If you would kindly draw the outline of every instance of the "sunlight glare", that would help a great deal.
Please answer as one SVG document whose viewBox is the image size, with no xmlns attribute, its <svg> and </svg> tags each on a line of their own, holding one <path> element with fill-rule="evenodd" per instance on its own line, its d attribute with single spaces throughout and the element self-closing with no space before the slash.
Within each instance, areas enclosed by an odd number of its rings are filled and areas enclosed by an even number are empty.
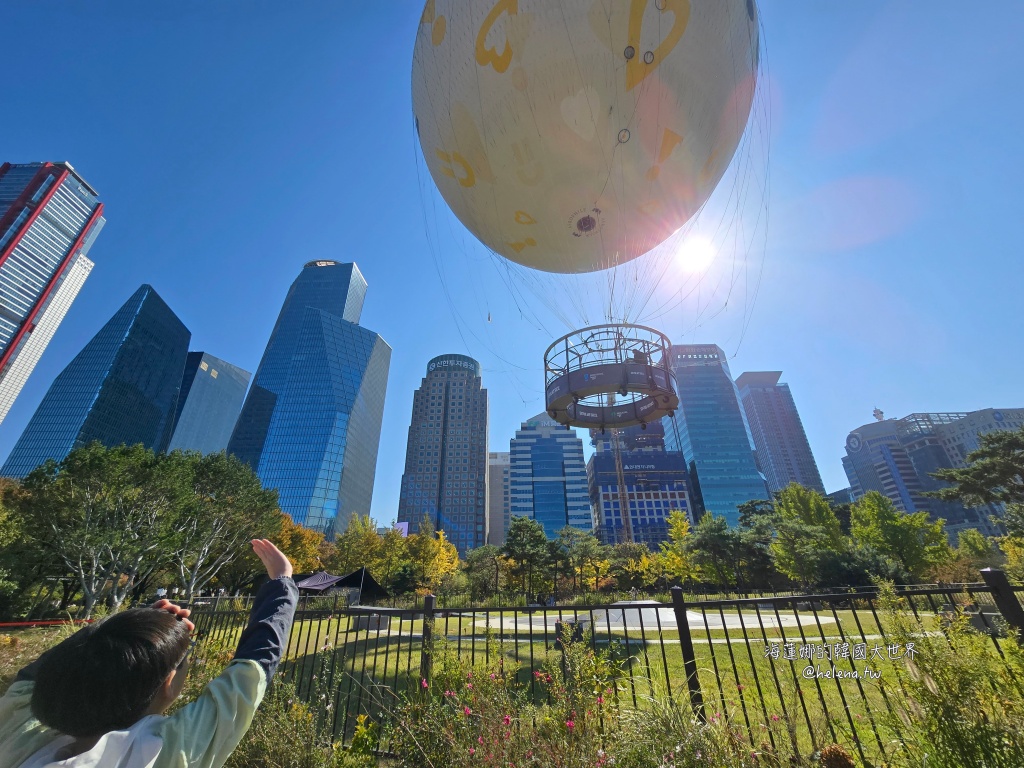
<svg viewBox="0 0 1024 768">
<path fill-rule="evenodd" d="M 704 273 L 714 260 L 717 250 L 713 243 L 708 238 L 701 236 L 690 236 L 682 243 L 677 252 L 676 262 L 684 271 L 692 273 Z"/>
</svg>

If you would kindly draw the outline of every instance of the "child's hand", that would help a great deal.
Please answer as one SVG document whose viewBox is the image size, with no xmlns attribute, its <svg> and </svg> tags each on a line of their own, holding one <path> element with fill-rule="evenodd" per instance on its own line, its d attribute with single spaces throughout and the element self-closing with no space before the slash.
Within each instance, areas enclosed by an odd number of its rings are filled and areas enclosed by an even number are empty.
<svg viewBox="0 0 1024 768">
<path fill-rule="evenodd" d="M 269 578 L 274 579 L 292 576 L 293 570 L 292 565 L 286 556 L 271 542 L 265 539 L 253 539 L 252 544 L 253 550 L 266 568 Z"/>
<path fill-rule="evenodd" d="M 191 612 L 189 609 L 182 608 L 166 599 L 160 599 L 150 607 L 152 608 L 165 611 L 174 615 L 185 624 L 190 633 L 195 629 L 195 624 L 188 619 Z"/>
</svg>

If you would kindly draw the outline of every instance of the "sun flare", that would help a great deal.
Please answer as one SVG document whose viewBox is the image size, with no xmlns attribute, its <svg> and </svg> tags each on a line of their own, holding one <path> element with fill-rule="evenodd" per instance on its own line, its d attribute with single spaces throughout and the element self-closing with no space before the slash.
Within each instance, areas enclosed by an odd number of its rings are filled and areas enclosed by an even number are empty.
<svg viewBox="0 0 1024 768">
<path fill-rule="evenodd" d="M 684 271 L 692 273 L 702 273 L 710 267 L 717 253 L 717 248 L 708 238 L 700 236 L 690 236 L 682 243 L 677 252 L 676 262 Z"/>
</svg>

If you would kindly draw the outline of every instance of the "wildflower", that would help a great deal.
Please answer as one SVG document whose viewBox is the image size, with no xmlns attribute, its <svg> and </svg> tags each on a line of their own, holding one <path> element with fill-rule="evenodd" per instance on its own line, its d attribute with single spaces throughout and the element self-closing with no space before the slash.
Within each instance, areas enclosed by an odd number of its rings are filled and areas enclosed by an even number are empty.
<svg viewBox="0 0 1024 768">
<path fill-rule="evenodd" d="M 780 718 L 778 715 L 772 714 L 771 717 L 772 721 L 777 722 L 781 719 Z"/>
<path fill-rule="evenodd" d="M 454 692 L 450 690 L 446 690 L 444 693 L 445 698 L 446 697 L 451 697 L 455 696 L 455 692 Z"/>
<path fill-rule="evenodd" d="M 738 691 L 743 691 L 745 688 L 745 686 L 741 684 L 736 686 Z"/>
<path fill-rule="evenodd" d="M 473 747 L 469 748 L 469 754 L 472 755 L 470 756 L 475 755 L 475 748 L 471 748 Z"/>
<path fill-rule="evenodd" d="M 535 679 L 540 679 L 542 676 L 542 672 L 536 669 L 533 673 Z"/>
<path fill-rule="evenodd" d="M 482 745 L 484 744 L 484 740 L 482 736 L 478 736 L 478 743 Z"/>
<path fill-rule="evenodd" d="M 466 688 L 470 690 L 473 689 L 473 684 L 471 683 L 467 683 Z"/>
<path fill-rule="evenodd" d="M 597 704 L 603 704 L 604 700 L 603 696 L 598 695 L 596 699 Z"/>
<path fill-rule="evenodd" d="M 470 707 L 466 706 L 464 706 L 464 713 L 467 717 L 471 715 L 471 711 Z"/>
<path fill-rule="evenodd" d="M 496 678 L 495 674 L 493 673 L 490 674 L 490 679 L 493 680 Z"/>
<path fill-rule="evenodd" d="M 506 714 L 503 718 L 503 724 L 507 726 L 508 725 L 510 724 L 511 720 L 511 719 L 510 715 Z"/>
<path fill-rule="evenodd" d="M 567 720 L 565 724 L 567 728 L 571 731 L 573 730 L 575 726 L 575 722 L 572 720 Z"/>
<path fill-rule="evenodd" d="M 472 671 L 468 671 L 470 672 L 467 672 L 467 679 L 472 678 Z"/>
<path fill-rule="evenodd" d="M 428 688 L 428 683 L 425 679 L 421 679 L 421 687 L 424 689 Z"/>
</svg>

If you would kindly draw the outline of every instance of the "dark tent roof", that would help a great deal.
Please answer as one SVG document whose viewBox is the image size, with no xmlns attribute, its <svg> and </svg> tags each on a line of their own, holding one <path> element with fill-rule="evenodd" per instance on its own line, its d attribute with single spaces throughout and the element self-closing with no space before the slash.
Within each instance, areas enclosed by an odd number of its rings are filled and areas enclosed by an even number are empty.
<svg viewBox="0 0 1024 768">
<path fill-rule="evenodd" d="M 335 576 L 323 571 L 314 574 L 296 583 L 298 589 L 313 592 L 322 592 L 332 588 L 352 588 L 360 590 L 360 598 L 374 598 L 386 596 L 386 591 L 372 576 L 365 567 L 357 570 L 345 576 Z"/>
</svg>

